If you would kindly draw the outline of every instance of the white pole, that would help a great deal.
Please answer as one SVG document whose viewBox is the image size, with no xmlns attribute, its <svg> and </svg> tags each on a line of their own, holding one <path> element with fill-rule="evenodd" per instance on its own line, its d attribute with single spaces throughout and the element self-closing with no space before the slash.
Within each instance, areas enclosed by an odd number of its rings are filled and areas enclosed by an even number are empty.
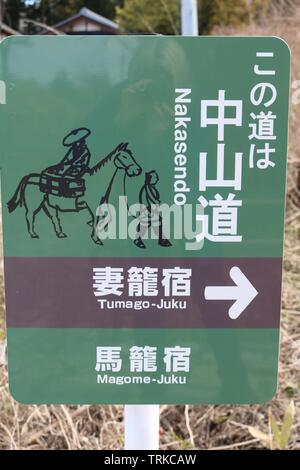
<svg viewBox="0 0 300 470">
<path fill-rule="evenodd" d="M 125 450 L 159 450 L 159 405 L 125 405 Z M 198 36 L 198 23 L 197 0 L 181 0 L 181 10 L 182 32 L 182 36 Z"/>
<path fill-rule="evenodd" d="M 159 405 L 125 405 L 125 450 L 159 450 Z"/>
<path fill-rule="evenodd" d="M 181 28 L 182 36 L 198 36 L 198 19 L 197 0 L 181 0 Z"/>
</svg>

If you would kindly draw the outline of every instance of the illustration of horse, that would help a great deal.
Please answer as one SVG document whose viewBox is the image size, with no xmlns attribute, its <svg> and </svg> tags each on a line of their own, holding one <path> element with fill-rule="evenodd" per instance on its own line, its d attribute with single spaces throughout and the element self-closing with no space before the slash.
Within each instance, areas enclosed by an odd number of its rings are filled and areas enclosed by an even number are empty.
<svg viewBox="0 0 300 470">
<path fill-rule="evenodd" d="M 91 238 L 97 244 L 103 244 L 97 234 L 97 228 L 98 218 L 96 214 L 98 204 L 109 203 L 111 193 L 113 186 L 118 184 L 118 177 L 122 178 L 127 177 L 132 178 L 141 174 L 142 169 L 136 161 L 128 147 L 128 143 L 121 143 L 108 155 L 91 168 L 85 168 L 84 178 L 75 171 L 69 168 L 69 175 L 61 175 L 59 170 L 63 169 L 62 163 L 54 167 L 50 167 L 41 173 L 31 173 L 23 177 L 7 206 L 10 213 L 18 207 L 24 207 L 28 232 L 33 239 L 39 237 L 35 230 L 35 219 L 40 210 L 51 220 L 57 237 L 62 239 L 67 236 L 63 231 L 60 218 L 60 214 L 64 212 L 77 212 L 85 210 L 89 213 L 91 219 L 87 222 L 92 228 Z M 70 140 L 71 133 L 74 144 L 74 135 L 84 128 L 72 131 L 66 138 Z M 68 141 L 63 145 L 72 145 Z M 81 153 L 87 152 L 85 148 Z M 66 156 L 64 160 L 71 157 Z"/>
</svg>

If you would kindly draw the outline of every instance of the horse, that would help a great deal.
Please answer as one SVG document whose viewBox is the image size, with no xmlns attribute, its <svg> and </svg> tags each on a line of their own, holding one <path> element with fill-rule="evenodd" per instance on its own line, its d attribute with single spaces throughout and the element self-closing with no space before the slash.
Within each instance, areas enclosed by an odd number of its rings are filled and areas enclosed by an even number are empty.
<svg viewBox="0 0 300 470">
<path fill-rule="evenodd" d="M 68 237 L 63 231 L 59 215 L 62 212 L 78 212 L 83 210 L 87 210 L 91 219 L 87 222 L 92 228 L 91 238 L 97 244 L 101 245 L 103 244 L 97 233 L 97 226 L 98 218 L 96 212 L 99 205 L 109 202 L 110 194 L 118 173 L 123 173 L 127 177 L 132 178 L 141 174 L 142 169 L 133 157 L 132 153 L 128 147 L 128 143 L 120 143 L 113 151 L 85 173 L 84 177 L 86 184 L 84 195 L 72 198 L 54 196 L 48 192 L 43 192 L 40 187 L 41 173 L 31 173 L 23 177 L 12 197 L 7 204 L 9 213 L 11 213 L 18 207 L 25 207 L 25 216 L 28 232 L 32 239 L 36 239 L 40 237 L 35 230 L 35 219 L 37 214 L 42 210 L 46 216 L 50 219 L 53 225 L 55 233 L 58 238 Z M 103 176 L 106 172 L 105 182 L 109 181 L 108 185 L 104 189 L 102 197 L 93 180 L 99 179 L 99 175 Z M 70 205 L 67 209 L 63 207 Z"/>
</svg>

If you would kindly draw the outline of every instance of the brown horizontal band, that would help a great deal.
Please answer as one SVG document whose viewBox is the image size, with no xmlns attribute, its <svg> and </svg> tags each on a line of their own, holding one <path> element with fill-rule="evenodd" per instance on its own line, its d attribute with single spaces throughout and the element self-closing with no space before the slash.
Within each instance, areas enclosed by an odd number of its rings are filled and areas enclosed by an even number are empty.
<svg viewBox="0 0 300 470">
<path fill-rule="evenodd" d="M 5 283 L 7 322 L 8 327 L 21 328 L 89 328 L 93 327 L 104 328 L 278 328 L 280 320 L 282 262 L 281 258 L 141 258 L 55 258 L 5 257 Z M 125 278 L 130 267 L 150 267 L 158 269 L 159 278 L 158 297 L 149 296 L 133 297 L 128 296 L 126 278 L 124 282 L 124 293 L 120 295 L 95 296 L 93 285 L 93 268 L 123 268 Z M 233 287 L 234 283 L 229 274 L 232 267 L 237 267 L 247 278 L 258 293 L 236 320 L 232 320 L 227 313 L 235 300 L 207 300 L 204 293 L 207 286 L 224 286 Z M 191 296 L 166 296 L 161 282 L 162 270 L 175 268 L 192 269 Z M 137 305 L 137 309 L 130 306 Z M 118 302 L 116 308 L 114 302 Z"/>
</svg>

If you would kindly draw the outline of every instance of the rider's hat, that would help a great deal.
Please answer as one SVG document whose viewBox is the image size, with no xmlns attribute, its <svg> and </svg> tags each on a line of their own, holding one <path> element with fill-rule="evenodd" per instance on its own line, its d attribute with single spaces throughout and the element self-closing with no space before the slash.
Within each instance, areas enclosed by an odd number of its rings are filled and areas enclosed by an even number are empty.
<svg viewBox="0 0 300 470">
<path fill-rule="evenodd" d="M 79 141 L 84 140 L 92 133 L 89 129 L 83 127 L 76 129 L 72 130 L 69 134 L 64 137 L 63 141 L 63 145 L 66 146 L 71 146 L 75 143 Z"/>
</svg>

